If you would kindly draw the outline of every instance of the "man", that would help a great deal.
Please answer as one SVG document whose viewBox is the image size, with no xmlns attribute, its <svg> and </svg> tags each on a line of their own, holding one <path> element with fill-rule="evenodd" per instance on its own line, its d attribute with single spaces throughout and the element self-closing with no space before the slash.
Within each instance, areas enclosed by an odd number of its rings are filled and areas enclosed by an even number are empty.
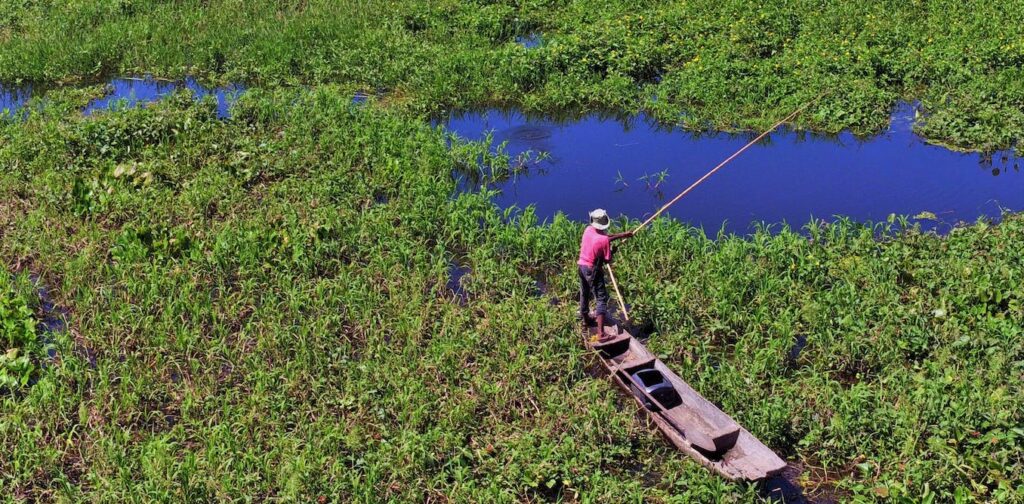
<svg viewBox="0 0 1024 504">
<path fill-rule="evenodd" d="M 589 315 L 589 308 L 590 300 L 594 299 L 596 303 L 595 310 L 596 323 L 599 337 L 605 340 L 604 329 L 604 323 L 607 312 L 608 295 L 605 284 L 602 266 L 612 261 L 610 242 L 633 236 L 633 230 L 618 234 L 608 235 L 606 231 L 610 225 L 610 221 L 606 211 L 602 209 L 596 209 L 590 212 L 590 224 L 583 233 L 578 261 L 578 272 L 580 280 L 580 316 L 586 329 L 595 321 Z"/>
</svg>

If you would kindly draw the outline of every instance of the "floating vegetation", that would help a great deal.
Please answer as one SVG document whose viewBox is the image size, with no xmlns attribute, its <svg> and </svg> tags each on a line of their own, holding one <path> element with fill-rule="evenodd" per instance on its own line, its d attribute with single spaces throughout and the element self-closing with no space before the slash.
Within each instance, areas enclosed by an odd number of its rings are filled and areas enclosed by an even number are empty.
<svg viewBox="0 0 1024 504">
<path fill-rule="evenodd" d="M 82 109 L 83 113 L 87 115 L 100 110 L 131 108 L 156 101 L 186 89 L 190 91 L 196 99 L 201 99 L 211 95 L 217 104 L 217 115 L 222 118 L 228 117 L 231 104 L 244 92 L 245 87 L 235 84 L 218 87 L 205 87 L 192 76 L 180 81 L 165 80 L 148 77 L 131 77 L 110 79 L 102 88 L 101 96 L 90 99 Z M 10 89 L 0 86 L 0 111 L 6 111 L 7 116 L 16 116 L 35 94 L 32 86 L 23 86 Z M 45 95 L 45 87 L 41 87 L 38 92 Z"/>
<path fill-rule="evenodd" d="M 583 227 L 576 215 L 503 200 L 536 172 L 581 160 L 554 150 L 565 127 L 526 128 L 513 140 L 494 127 L 459 136 L 426 121 L 455 109 L 517 106 L 529 112 L 614 110 L 630 118 L 612 131 L 644 127 L 636 114 L 722 140 L 711 128 L 758 129 L 827 89 L 832 93 L 793 127 L 869 134 L 885 130 L 891 106 L 901 98 L 920 100 L 914 127 L 931 141 L 959 148 L 1007 148 L 1021 139 L 1021 10 L 1007 1 L 915 3 L 559 2 L 172 2 L 82 0 L 74 2 L 9 2 L 0 12 L 0 81 L 49 89 L 31 100 L 24 119 L 0 119 L 0 263 L 34 263 L 75 318 L 56 359 L 48 362 L 35 286 L 24 274 L 0 280 L 4 391 L 0 396 L 0 478 L 5 498 L 21 501 L 162 501 L 411 502 L 580 501 L 750 502 L 802 493 L 780 484 L 732 485 L 668 451 L 626 400 L 593 373 L 573 315 L 578 278 L 572 265 Z M 637 326 L 650 328 L 649 349 L 790 463 L 805 498 L 906 502 L 1017 502 L 1023 487 L 1024 276 L 1020 275 L 1024 217 L 1014 214 L 934 234 L 908 217 L 926 209 L 945 219 L 951 206 L 929 201 L 910 210 L 879 210 L 879 218 L 789 219 L 711 238 L 681 220 L 661 219 L 616 250 L 616 274 Z M 223 121 L 213 99 L 159 86 L 159 101 L 83 116 L 81 109 L 106 91 L 95 77 L 139 72 L 249 84 Z M 920 179 L 981 176 L 1018 196 L 1012 160 L 993 159 L 985 168 L 926 164 L 940 147 L 921 149 Z M 647 188 L 630 169 L 644 145 L 587 134 L 576 139 L 615 164 L 635 192 Z M 801 162 L 803 180 L 835 179 L 858 204 L 866 173 Z M 578 176 L 556 187 L 559 198 L 586 209 L 605 198 Z M 672 168 L 661 188 L 688 180 L 684 162 L 642 163 L 641 169 Z M 388 90 L 385 96 L 353 107 L 355 90 Z M 880 158 L 875 172 L 903 170 L 908 160 Z M 857 145 L 855 135 L 844 133 L 814 148 Z M 527 51 L 515 40 L 543 33 L 543 42 Z M 629 212 L 612 229 L 634 226 L 642 212 Z M 770 170 L 729 171 L 756 181 Z M 468 303 L 452 302 L 456 287 L 471 295 Z M 616 171 L 597 179 L 612 191 Z M 449 270 L 454 255 L 469 274 Z M 800 201 L 789 191 L 774 204 Z M 589 161 L 577 173 L 597 175 Z"/>
<path fill-rule="evenodd" d="M 19 127 L 0 128 L 0 194 L 0 257 L 13 264 L 29 250 L 65 288 L 61 295 L 75 315 L 74 345 L 90 350 L 64 355 L 19 402 L 4 402 L 0 479 L 22 495 L 43 495 L 56 479 L 70 481 L 56 493 L 84 498 L 158 488 L 175 501 L 214 498 L 174 476 L 186 470 L 224 485 L 226 495 L 274 495 L 307 501 L 334 494 L 344 500 L 424 500 L 431 491 L 470 501 L 489 501 L 506 494 L 621 501 L 637 496 L 757 500 L 759 487 L 726 484 L 684 458 L 664 457 L 664 447 L 605 381 L 590 379 L 572 313 L 578 280 L 570 265 L 582 225 L 558 215 L 543 226 L 531 208 L 516 212 L 497 209 L 487 193 L 459 192 L 448 174 L 462 166 L 496 177 L 517 163 L 491 143 L 458 141 L 414 116 L 383 107 L 351 107 L 351 90 L 323 89 L 301 93 L 289 90 L 247 92 L 235 106 L 234 120 L 220 121 L 203 102 L 171 99 L 114 114 L 35 114 Z M 1012 215 L 996 226 L 967 226 L 945 237 L 845 221 L 808 226 L 802 234 L 786 228 L 712 241 L 681 223 L 663 220 L 619 248 L 616 274 L 638 325 L 658 329 L 647 344 L 691 383 L 779 453 L 834 470 L 870 462 L 872 472 L 847 471 L 827 485 L 846 496 L 868 496 L 969 495 L 1009 499 L 1020 486 L 1021 395 L 1012 392 L 1020 378 L 1022 309 L 1018 245 L 1024 238 L 1024 220 Z M 44 357 L 27 291 L 7 281 L 5 324 L 16 328 L 17 351 L 5 373 L 19 385 Z M 632 460 L 659 477 L 647 482 L 619 466 Z M 100 467 L 118 467 L 139 477 L 109 479 Z M 293 488 L 273 483 L 282 472 L 297 479 Z M 452 250 L 460 251 L 458 267 L 449 272 Z M 451 302 L 460 291 L 473 302 Z M 816 487 L 800 479 L 809 497 Z"/>
<path fill-rule="evenodd" d="M 710 128 L 762 130 L 799 105 L 826 91 L 829 96 L 798 121 L 800 126 L 833 133 L 848 129 L 863 135 L 884 130 L 888 110 L 901 98 L 920 102 L 919 132 L 931 141 L 963 149 L 992 150 L 1021 147 L 1024 130 L 1020 74 L 1024 58 L 1024 11 L 1012 1 L 983 2 L 835 3 L 824 5 L 775 1 L 754 6 L 738 0 L 686 3 L 662 0 L 637 5 L 628 2 L 520 3 L 479 2 L 447 3 L 417 1 L 400 5 L 377 0 L 341 7 L 330 3 L 282 3 L 256 0 L 241 8 L 220 2 L 201 3 L 186 9 L 139 3 L 85 1 L 56 6 L 46 2 L 18 4 L 0 19 L 0 82 L 86 82 L 99 73 L 146 71 L 166 77 L 206 76 L 260 85 L 339 84 L 355 88 L 402 90 L 395 106 L 429 112 L 496 104 L 518 105 L 531 111 L 552 111 L 567 107 L 634 113 L 643 109 L 662 123 L 702 130 Z"/>
</svg>

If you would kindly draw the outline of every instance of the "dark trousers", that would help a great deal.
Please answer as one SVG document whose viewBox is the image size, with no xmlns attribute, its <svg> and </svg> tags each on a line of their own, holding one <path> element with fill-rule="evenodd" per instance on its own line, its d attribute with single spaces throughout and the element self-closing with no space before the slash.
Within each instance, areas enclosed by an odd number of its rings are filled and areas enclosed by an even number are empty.
<svg viewBox="0 0 1024 504">
<path fill-rule="evenodd" d="M 608 296 L 602 268 L 597 264 L 594 268 L 586 266 L 578 265 L 578 273 L 580 280 L 580 291 L 579 295 L 580 307 L 580 314 L 585 317 L 589 312 L 589 305 L 592 298 L 596 301 L 595 314 L 600 315 L 607 315 L 607 308 Z"/>
</svg>

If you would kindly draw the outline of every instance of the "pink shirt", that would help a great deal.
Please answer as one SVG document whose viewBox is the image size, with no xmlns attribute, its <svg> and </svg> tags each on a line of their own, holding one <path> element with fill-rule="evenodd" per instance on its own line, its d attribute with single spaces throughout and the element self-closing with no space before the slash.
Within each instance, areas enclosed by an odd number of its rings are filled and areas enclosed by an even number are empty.
<svg viewBox="0 0 1024 504">
<path fill-rule="evenodd" d="M 610 240 L 608 236 L 600 232 L 592 226 L 588 226 L 582 237 L 578 265 L 585 266 L 593 268 L 595 264 L 595 259 L 600 258 L 606 263 L 611 262 L 611 255 Z"/>
</svg>

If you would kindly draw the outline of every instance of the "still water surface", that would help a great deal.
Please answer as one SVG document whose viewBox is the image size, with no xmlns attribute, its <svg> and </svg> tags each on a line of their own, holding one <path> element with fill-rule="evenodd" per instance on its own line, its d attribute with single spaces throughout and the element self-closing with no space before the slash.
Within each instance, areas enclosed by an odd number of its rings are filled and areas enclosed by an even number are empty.
<svg viewBox="0 0 1024 504">
<path fill-rule="evenodd" d="M 211 94 L 217 102 L 218 116 L 222 118 L 228 117 L 230 106 L 244 90 L 243 86 L 235 84 L 219 87 L 205 87 L 192 77 L 179 81 L 158 80 L 150 77 L 128 77 L 111 79 L 107 84 L 111 91 L 103 97 L 90 101 L 83 110 L 83 114 L 90 114 L 98 110 L 105 110 L 118 106 L 133 107 L 156 101 L 178 90 L 191 89 L 198 100 Z M 0 112 L 16 116 L 36 90 L 31 86 L 10 87 L 0 85 Z"/>
<path fill-rule="evenodd" d="M 1002 209 L 1024 210 L 1024 175 L 1020 171 L 1021 161 L 1008 154 L 983 155 L 959 153 L 927 144 L 912 131 L 916 106 L 904 102 L 894 110 L 888 130 L 865 140 L 845 132 L 833 138 L 782 129 L 750 149 L 671 208 L 669 214 L 715 235 L 719 229 L 742 235 L 752 231 L 756 222 L 783 223 L 799 228 L 813 218 L 830 220 L 838 214 L 858 221 L 884 221 L 891 214 L 916 216 L 928 211 L 939 219 L 914 219 L 924 228 L 944 232 L 960 221 L 972 222 L 981 217 L 998 218 Z M 571 219 L 585 220 L 589 209 L 603 207 L 611 214 L 643 219 L 754 136 L 721 133 L 697 134 L 659 127 L 642 116 L 627 121 L 593 116 L 566 122 L 526 117 L 518 112 L 491 111 L 451 115 L 444 126 L 465 138 L 479 140 L 492 131 L 496 143 L 508 142 L 507 152 L 513 155 L 526 151 L 550 153 L 550 158 L 532 165 L 527 172 L 495 185 L 501 192 L 495 202 L 502 207 L 534 205 L 539 216 L 546 220 L 563 211 Z M 479 189 L 463 179 L 461 190 Z"/>
<path fill-rule="evenodd" d="M 860 221 L 883 221 L 891 214 L 934 217 L 914 220 L 925 228 L 946 232 L 957 222 L 999 217 L 1001 210 L 1024 210 L 1024 175 L 1020 171 L 1021 161 L 1006 152 L 989 155 L 959 153 L 927 144 L 912 131 L 916 106 L 902 102 L 894 111 L 888 131 L 864 140 L 845 132 L 833 138 L 782 129 L 745 153 L 669 210 L 669 214 L 714 234 L 720 229 L 739 234 L 750 233 L 757 222 L 803 225 L 812 218 L 830 219 L 839 214 Z M 641 115 L 627 120 L 591 115 L 571 122 L 525 116 L 517 112 L 491 111 L 451 115 L 443 125 L 463 137 L 478 140 L 492 131 L 496 143 L 507 142 L 507 151 L 513 155 L 528 151 L 549 153 L 550 157 L 530 166 L 529 170 L 495 186 L 501 191 L 495 202 L 502 207 L 534 205 L 541 218 L 550 218 L 560 211 L 572 219 L 585 220 L 588 210 L 601 206 L 613 214 L 642 219 L 749 140 L 752 134 L 696 133 L 661 127 Z M 219 117 L 228 117 L 230 105 L 245 90 L 240 84 L 208 89 L 191 77 L 179 82 L 145 78 L 120 78 L 109 81 L 111 93 L 88 104 L 82 112 L 88 114 L 118 105 L 131 107 L 155 101 L 185 87 L 192 90 L 198 99 L 211 94 L 216 99 Z M 32 87 L 0 87 L 0 109 L 15 115 L 33 94 Z M 476 190 L 475 185 L 463 180 L 461 190 Z M 358 94 L 352 101 L 360 104 L 366 98 Z"/>
<path fill-rule="evenodd" d="M 190 77 L 182 81 L 175 81 L 157 80 L 150 78 L 124 78 L 114 79 L 109 82 L 112 92 L 101 98 L 91 101 L 82 113 L 89 114 L 97 110 L 109 109 L 117 104 L 132 107 L 156 101 L 176 91 L 183 89 L 190 89 L 198 100 L 210 95 L 216 99 L 217 104 L 218 116 L 222 118 L 228 117 L 230 106 L 244 90 L 242 86 L 235 84 L 219 87 L 209 88 L 199 84 L 194 78 Z"/>
</svg>

